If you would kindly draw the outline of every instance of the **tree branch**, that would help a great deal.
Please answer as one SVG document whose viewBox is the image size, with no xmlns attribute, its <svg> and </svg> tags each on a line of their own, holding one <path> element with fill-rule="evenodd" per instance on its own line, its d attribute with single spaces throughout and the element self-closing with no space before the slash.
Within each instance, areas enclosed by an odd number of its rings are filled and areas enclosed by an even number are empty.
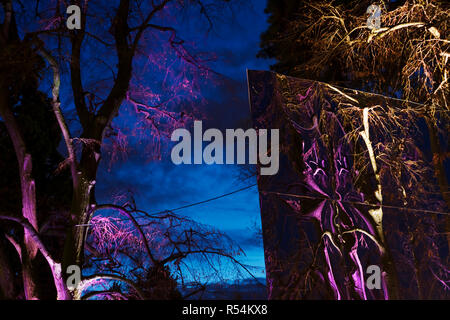
<svg viewBox="0 0 450 320">
<path fill-rule="evenodd" d="M 69 129 L 67 125 L 61 110 L 60 105 L 59 93 L 60 91 L 60 76 L 59 69 L 58 65 L 56 61 L 45 49 L 41 48 L 40 52 L 43 57 L 47 60 L 51 67 L 53 71 L 52 102 L 52 106 L 61 131 L 65 142 L 68 153 L 68 157 L 70 164 L 74 188 L 78 185 L 77 162 L 76 158 Z"/>
<path fill-rule="evenodd" d="M 39 250 L 47 261 L 51 270 L 54 282 L 57 292 L 57 300 L 67 300 L 71 299 L 70 293 L 68 291 L 62 275 L 61 264 L 56 262 L 42 241 L 37 231 L 30 222 L 26 219 L 22 217 L 16 217 L 5 215 L 0 214 L 0 220 L 7 220 L 16 222 L 23 226 L 28 232 L 28 239 L 32 240 L 34 244 Z"/>
<path fill-rule="evenodd" d="M 130 280 L 124 277 L 118 275 L 110 274 L 95 274 L 90 276 L 83 279 L 75 290 L 74 298 L 80 301 L 82 292 L 97 281 L 106 280 L 115 280 L 123 282 L 131 286 L 142 300 L 145 300 L 145 296 L 143 292 L 138 288 L 137 284 Z"/>
<path fill-rule="evenodd" d="M 105 204 L 103 205 L 99 205 L 94 208 L 92 214 L 97 211 L 110 209 L 118 211 L 129 218 L 139 233 L 144 243 L 145 249 L 149 257 L 154 264 L 158 264 L 158 262 L 155 258 L 152 253 L 147 239 L 141 227 L 137 222 L 136 220 L 130 212 L 124 208 L 120 206 L 111 204 Z"/>
<path fill-rule="evenodd" d="M 71 85 L 74 97 L 74 101 L 77 112 L 83 129 L 87 130 L 90 123 L 91 114 L 90 116 L 84 97 L 84 91 L 82 82 L 81 71 L 81 49 L 84 38 L 85 32 L 78 32 L 74 31 L 72 35 L 71 44 L 72 42 L 72 52 L 71 56 L 70 65 Z M 85 29 L 86 20 L 82 17 L 82 30 Z M 80 5 L 79 1 L 76 1 L 78 6 Z M 87 7 L 87 0 L 85 4 Z"/>
</svg>

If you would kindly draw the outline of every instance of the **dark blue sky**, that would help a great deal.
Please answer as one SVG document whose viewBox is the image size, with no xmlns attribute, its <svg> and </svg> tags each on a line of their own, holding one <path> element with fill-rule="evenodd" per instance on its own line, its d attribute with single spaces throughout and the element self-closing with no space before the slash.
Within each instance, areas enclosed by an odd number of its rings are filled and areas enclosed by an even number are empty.
<svg viewBox="0 0 450 320">
<path fill-rule="evenodd" d="M 216 23 L 212 32 L 195 35 L 194 40 L 199 49 L 215 53 L 218 60 L 209 65 L 223 76 L 221 80 L 206 84 L 202 91 L 207 102 L 201 106 L 204 119 L 204 127 L 229 128 L 238 128 L 250 120 L 246 80 L 246 68 L 268 70 L 271 61 L 255 58 L 259 48 L 260 35 L 267 27 L 267 17 L 264 13 L 266 0 L 251 0 L 237 10 L 233 21 L 224 19 Z M 242 181 L 238 179 L 239 167 L 231 165 L 175 165 L 170 161 L 170 150 L 163 154 L 161 161 L 150 161 L 140 154 L 129 157 L 127 161 L 115 163 L 110 171 L 105 162 L 99 172 L 97 195 L 99 202 L 108 201 L 111 193 L 128 188 L 134 192 L 139 207 L 149 212 L 175 208 L 221 195 L 256 183 L 256 177 Z M 228 234 L 247 254 L 240 259 L 246 264 L 258 267 L 256 277 L 265 277 L 262 239 L 258 234 L 261 228 L 259 201 L 257 186 L 218 200 L 181 210 L 176 213 L 195 219 L 199 222 L 213 226 Z M 194 33 L 197 26 L 194 20 L 184 24 L 185 28 L 182 32 L 188 35 Z"/>
</svg>

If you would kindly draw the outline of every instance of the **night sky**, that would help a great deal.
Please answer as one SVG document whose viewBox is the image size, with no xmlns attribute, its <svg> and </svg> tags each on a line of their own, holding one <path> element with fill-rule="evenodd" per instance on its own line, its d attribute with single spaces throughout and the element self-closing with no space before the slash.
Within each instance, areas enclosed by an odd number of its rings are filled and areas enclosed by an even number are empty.
<svg viewBox="0 0 450 320">
<path fill-rule="evenodd" d="M 267 27 L 267 17 L 264 12 L 266 2 L 262 0 L 247 1 L 236 13 L 234 21 L 217 21 L 213 29 L 206 33 L 190 32 L 197 27 L 195 18 L 180 22 L 179 30 L 196 43 L 199 50 L 217 54 L 217 60 L 209 65 L 212 69 L 220 74 L 215 81 L 203 85 L 202 92 L 206 102 L 198 106 L 202 110 L 203 130 L 209 127 L 222 129 L 229 128 L 240 128 L 250 121 L 250 113 L 247 94 L 246 69 L 268 70 L 272 61 L 255 58 L 259 48 L 259 36 Z M 128 189 L 134 193 L 138 207 L 151 213 L 179 207 L 221 195 L 256 183 L 256 176 L 245 180 L 239 179 L 240 169 L 235 165 L 173 165 L 170 158 L 170 146 L 167 146 L 160 161 L 149 160 L 144 153 L 137 152 L 127 157 L 126 161 L 119 161 L 111 164 L 104 160 L 99 171 L 97 187 L 98 203 L 111 201 L 111 195 Z M 217 228 L 231 237 L 245 252 L 246 256 L 240 258 L 243 263 L 257 267 L 255 277 L 265 277 L 262 239 L 259 234 L 261 226 L 258 190 L 256 186 L 224 198 L 178 211 L 176 213 Z"/>
<path fill-rule="evenodd" d="M 448 211 L 446 172 L 450 180 L 447 140 L 446 62 L 449 12 L 441 2 L 393 1 L 365 8 L 366 2 L 332 2 L 303 6 L 301 1 L 283 1 L 280 7 L 270 0 L 146 1 L 85 1 L 82 24 L 74 29 L 65 23 L 68 12 L 60 11 L 69 1 L 3 1 L 0 5 L 0 122 L 3 138 L 9 133 L 16 153 L 22 179 L 10 183 L 16 164 L 0 183 L 7 207 L 0 217 L 5 237 L 0 244 L 0 299 L 46 299 L 56 293 L 46 285 L 51 270 L 58 298 L 103 297 L 165 299 L 194 298 L 207 299 L 239 298 L 298 299 L 439 299 L 448 297 Z M 213 127 L 225 134 L 226 129 L 279 128 L 284 148 L 270 148 L 270 156 L 280 153 L 278 179 L 258 180 L 265 186 L 260 199 L 255 166 L 248 165 L 173 164 L 171 157 L 173 131 L 182 127 L 191 131 L 191 148 L 197 148 L 193 129 L 195 120 L 202 120 L 202 133 Z M 86 268 L 75 276 L 100 273 L 69 288 L 64 268 L 76 263 Z M 160 226 L 149 220 L 168 211 L 198 223 L 168 218 Z M 22 214 L 26 219 L 5 215 L 19 210 L 17 199 L 7 195 L 22 190 Z M 7 237 L 20 254 L 11 261 L 5 261 L 13 248 L 3 247 Z M 67 181 L 71 173 L 74 181 L 70 212 Z M 273 70 L 288 77 L 256 71 L 249 73 L 250 91 L 247 84 L 247 70 L 269 70 Z M 264 53 L 276 60 L 257 58 L 262 35 Z M 63 113 L 65 142 L 56 130 Z M 32 229 L 28 221 L 37 229 L 16 234 L 16 226 Z M 362 21 L 372 12 L 382 25 L 374 26 L 372 18 Z M 104 221 L 118 217 L 116 230 Z M 261 210 L 264 217 L 265 248 L 261 229 Z M 82 245 L 83 240 L 92 242 L 95 251 Z M 12 158 L 0 159 L 7 170 Z M 47 118 L 51 106 L 58 119 Z M 122 281 L 133 289 L 111 285 Z M 254 110 L 255 124 L 251 115 L 249 96 Z M 135 229 L 122 228 L 132 220 Z M 24 245 L 17 247 L 18 237 L 24 238 Z M 265 11 L 268 1 L 271 26 Z M 39 249 L 48 263 L 35 253 Z M 104 215 L 97 222 L 91 215 Z M 148 256 L 150 265 L 140 262 Z M 10 221 L 20 223 L 10 228 Z M 73 234 L 63 231 L 73 227 Z"/>
</svg>

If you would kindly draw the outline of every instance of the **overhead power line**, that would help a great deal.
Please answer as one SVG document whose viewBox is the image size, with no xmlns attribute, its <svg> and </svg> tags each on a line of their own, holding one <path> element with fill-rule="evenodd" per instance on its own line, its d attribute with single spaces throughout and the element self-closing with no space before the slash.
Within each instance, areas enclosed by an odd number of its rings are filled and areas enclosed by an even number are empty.
<svg viewBox="0 0 450 320">
<path fill-rule="evenodd" d="M 445 212 L 423 209 L 406 207 L 402 207 L 382 204 L 374 204 L 363 202 L 359 202 L 343 200 L 336 200 L 331 198 L 315 196 L 303 195 L 291 194 L 287 193 L 264 191 L 260 191 L 263 193 L 268 193 L 277 195 L 294 197 L 304 199 L 317 200 L 338 201 L 344 203 L 355 205 L 374 207 L 379 207 L 391 209 L 395 209 L 414 212 L 431 214 L 450 215 L 450 212 Z M 244 191 L 258 185 L 255 183 L 239 189 L 211 198 L 172 209 L 168 209 L 151 213 L 147 215 L 134 216 L 134 218 L 140 219 L 147 218 L 152 215 L 156 215 L 180 210 L 192 207 L 213 201 L 238 193 Z M 127 221 L 131 218 L 123 218 L 121 219 L 116 219 L 117 222 L 122 221 Z M 75 225 L 78 226 L 88 226 L 91 224 L 84 224 L 82 225 Z"/>
<path fill-rule="evenodd" d="M 278 192 L 260 191 L 263 193 L 274 194 L 282 196 L 286 196 L 303 199 L 320 200 L 335 201 L 348 204 L 355 205 L 374 207 L 380 207 L 390 209 L 395 209 L 408 211 L 415 212 L 434 214 L 450 215 L 450 212 L 445 212 L 423 209 L 417 208 L 403 207 L 381 204 L 374 204 L 363 202 L 352 201 L 344 200 L 339 200 L 325 197 L 313 196 L 301 195 Z"/>
<path fill-rule="evenodd" d="M 187 208 L 195 206 L 209 202 L 216 200 L 235 194 L 251 188 L 257 185 L 256 183 L 251 185 L 250 185 L 234 191 L 218 196 L 205 200 L 190 204 L 186 205 L 176 208 L 168 210 L 159 211 L 159 212 L 152 213 L 149 215 L 154 215 L 163 213 L 176 211 Z"/>
<path fill-rule="evenodd" d="M 148 218 L 148 216 L 155 215 L 176 211 L 180 210 L 199 205 L 213 201 L 232 195 L 246 190 L 258 185 L 255 183 L 239 189 L 211 198 L 194 203 L 171 209 L 168 209 L 156 212 L 150 213 L 147 215 L 142 215 L 133 217 L 136 218 Z M 127 221 L 131 219 L 129 218 L 124 218 L 120 219 L 116 219 L 115 221 Z M 75 225 L 78 227 L 85 226 L 89 226 L 92 224 L 81 224 L 79 225 Z"/>
</svg>

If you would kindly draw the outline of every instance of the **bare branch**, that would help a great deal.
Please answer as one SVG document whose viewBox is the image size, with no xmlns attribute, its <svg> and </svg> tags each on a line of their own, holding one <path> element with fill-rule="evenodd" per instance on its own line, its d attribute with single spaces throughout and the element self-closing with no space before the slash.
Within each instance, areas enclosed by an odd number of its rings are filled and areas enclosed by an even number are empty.
<svg viewBox="0 0 450 320">
<path fill-rule="evenodd" d="M 65 142 L 68 153 L 68 158 L 70 165 L 73 182 L 74 187 L 78 185 L 77 161 L 75 154 L 69 129 L 67 125 L 61 110 L 60 105 L 59 93 L 60 91 L 60 76 L 59 69 L 58 65 L 56 61 L 45 49 L 41 48 L 40 52 L 44 58 L 48 61 L 53 71 L 52 106 L 61 131 Z"/>
<path fill-rule="evenodd" d="M 127 284 L 133 288 L 141 299 L 145 300 L 145 295 L 139 288 L 136 283 L 124 277 L 118 275 L 112 274 L 95 274 L 84 278 L 83 279 L 75 291 L 74 297 L 76 300 L 80 300 L 82 296 L 82 293 L 92 285 L 99 281 L 106 280 L 115 280 L 123 282 Z"/>
</svg>

